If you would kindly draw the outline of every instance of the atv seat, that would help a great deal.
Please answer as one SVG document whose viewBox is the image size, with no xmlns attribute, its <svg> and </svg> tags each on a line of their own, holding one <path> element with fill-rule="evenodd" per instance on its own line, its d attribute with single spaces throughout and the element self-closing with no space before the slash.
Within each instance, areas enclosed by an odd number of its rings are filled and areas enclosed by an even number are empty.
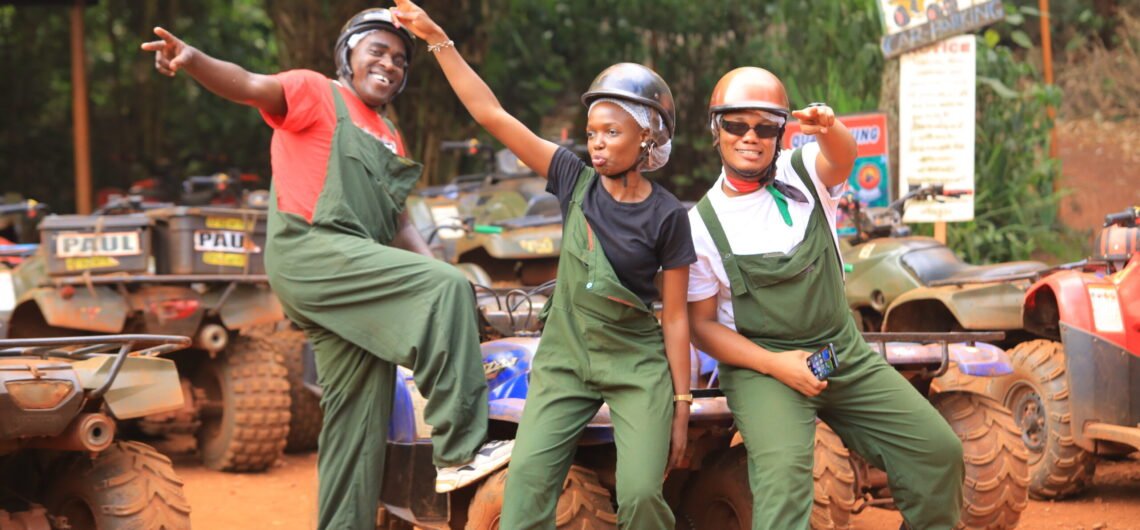
<svg viewBox="0 0 1140 530">
<path fill-rule="evenodd" d="M 1030 278 L 1035 273 L 1049 268 L 1046 264 L 1034 261 L 1022 261 L 979 266 L 971 265 L 960 260 L 949 248 L 938 246 L 913 251 L 903 256 L 902 261 L 919 279 L 926 286 L 997 282 L 1021 278 Z"/>
<path fill-rule="evenodd" d="M 530 198 L 524 212 L 523 217 L 539 216 L 542 217 L 561 216 L 560 203 L 555 195 L 544 192 L 536 195 Z"/>
</svg>

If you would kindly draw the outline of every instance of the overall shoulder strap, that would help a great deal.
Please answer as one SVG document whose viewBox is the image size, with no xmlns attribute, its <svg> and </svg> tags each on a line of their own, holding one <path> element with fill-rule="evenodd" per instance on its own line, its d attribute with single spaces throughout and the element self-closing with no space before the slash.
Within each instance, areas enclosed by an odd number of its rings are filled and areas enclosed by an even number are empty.
<svg viewBox="0 0 1140 530">
<path fill-rule="evenodd" d="M 736 258 L 732 251 L 723 228 L 707 194 L 697 204 L 698 212 L 713 240 L 721 259 L 730 283 L 730 288 L 733 296 L 741 296 L 748 291 L 742 274 L 736 262 Z"/>
</svg>

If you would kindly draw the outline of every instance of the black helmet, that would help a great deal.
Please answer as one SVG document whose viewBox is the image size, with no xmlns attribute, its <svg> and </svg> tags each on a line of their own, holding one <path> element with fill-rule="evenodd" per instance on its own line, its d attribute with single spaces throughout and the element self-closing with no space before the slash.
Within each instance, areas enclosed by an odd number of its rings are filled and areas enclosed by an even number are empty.
<svg viewBox="0 0 1140 530">
<path fill-rule="evenodd" d="M 381 30 L 390 32 L 400 37 L 404 43 L 406 56 L 405 74 L 401 84 L 395 95 L 399 95 L 407 84 L 407 73 L 412 57 L 414 36 L 405 27 L 401 26 L 389 10 L 385 8 L 370 8 L 357 13 L 344 24 L 334 46 L 334 57 L 337 76 L 352 79 L 352 72 L 349 57 L 351 51 L 348 47 L 347 42 L 352 35 L 369 30 Z"/>
<path fill-rule="evenodd" d="M 587 107 L 600 98 L 611 97 L 630 101 L 650 106 L 658 111 L 664 121 L 671 139 L 674 133 L 675 121 L 675 105 L 669 87 L 661 77 L 649 68 L 635 63 L 619 63 L 605 69 L 596 77 L 582 97 L 582 101 Z"/>
</svg>

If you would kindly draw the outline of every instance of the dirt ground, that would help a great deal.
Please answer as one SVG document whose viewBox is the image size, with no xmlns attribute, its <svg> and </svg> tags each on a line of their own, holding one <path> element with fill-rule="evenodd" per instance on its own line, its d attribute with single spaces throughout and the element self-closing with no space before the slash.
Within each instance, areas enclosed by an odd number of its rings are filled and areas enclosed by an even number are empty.
<svg viewBox="0 0 1140 530">
<path fill-rule="evenodd" d="M 1062 163 L 1062 179 L 1060 187 L 1069 192 L 1061 201 L 1060 215 L 1063 222 L 1071 228 L 1083 230 L 1094 230 L 1099 228 L 1106 214 L 1118 212 L 1129 206 L 1140 205 L 1140 120 L 1128 120 L 1117 122 L 1095 122 L 1091 120 L 1069 120 L 1059 122 L 1057 128 L 1057 154 Z"/>
<path fill-rule="evenodd" d="M 194 529 L 203 530 L 312 530 L 315 526 L 316 498 L 316 454 L 287 455 L 265 474 L 232 474 L 204 470 L 190 454 L 175 458 L 177 471 L 185 483 L 186 492 L 193 510 L 191 516 Z M 1046 529 L 1085 530 L 1140 530 L 1140 460 L 1129 459 L 1120 461 L 1103 460 L 1099 463 L 1092 488 L 1080 498 L 1058 502 L 1031 502 L 1022 516 L 1019 528 L 1031 530 Z M 856 516 L 854 522 L 854 530 L 895 530 L 902 520 L 897 512 L 872 508 Z"/>
</svg>

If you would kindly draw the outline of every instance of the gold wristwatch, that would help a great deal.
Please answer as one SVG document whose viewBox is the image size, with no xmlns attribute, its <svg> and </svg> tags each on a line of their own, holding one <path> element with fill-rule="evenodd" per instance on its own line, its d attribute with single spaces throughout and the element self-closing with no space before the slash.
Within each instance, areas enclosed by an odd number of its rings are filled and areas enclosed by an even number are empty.
<svg viewBox="0 0 1140 530">
<path fill-rule="evenodd" d="M 693 399 L 693 394 L 689 393 L 690 394 L 675 394 L 672 401 L 677 402 L 683 401 L 685 402 L 692 403 L 694 398 Z"/>
</svg>

